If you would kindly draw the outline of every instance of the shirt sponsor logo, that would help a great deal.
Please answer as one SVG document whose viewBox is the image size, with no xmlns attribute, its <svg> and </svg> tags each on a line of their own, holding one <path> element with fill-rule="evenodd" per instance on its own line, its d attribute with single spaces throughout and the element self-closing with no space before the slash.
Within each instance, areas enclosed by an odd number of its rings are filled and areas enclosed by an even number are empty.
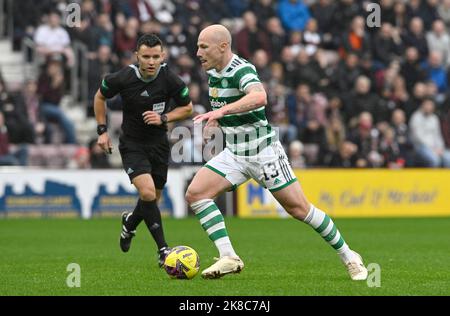
<svg viewBox="0 0 450 316">
<path fill-rule="evenodd" d="M 219 108 L 225 106 L 227 103 L 224 101 L 221 102 L 213 100 L 210 102 L 212 107 L 215 108 Z"/>
</svg>

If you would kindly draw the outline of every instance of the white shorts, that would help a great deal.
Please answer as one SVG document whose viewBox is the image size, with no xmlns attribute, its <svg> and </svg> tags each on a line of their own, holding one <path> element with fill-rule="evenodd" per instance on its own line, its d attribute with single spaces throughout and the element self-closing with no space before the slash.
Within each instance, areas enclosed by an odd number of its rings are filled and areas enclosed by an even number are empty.
<svg viewBox="0 0 450 316">
<path fill-rule="evenodd" d="M 279 141 L 277 141 L 264 148 L 261 152 L 255 156 L 249 157 L 234 155 L 227 147 L 220 153 L 205 164 L 206 167 L 224 177 L 231 182 L 233 191 L 238 186 L 251 178 L 272 192 L 275 192 L 293 183 L 297 180 L 288 160 L 283 147 Z"/>
</svg>

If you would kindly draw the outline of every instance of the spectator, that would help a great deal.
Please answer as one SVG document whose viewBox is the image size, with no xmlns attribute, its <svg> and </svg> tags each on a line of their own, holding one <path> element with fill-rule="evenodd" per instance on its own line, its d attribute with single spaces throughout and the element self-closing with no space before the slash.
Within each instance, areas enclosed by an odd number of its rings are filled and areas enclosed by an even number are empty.
<svg viewBox="0 0 450 316">
<path fill-rule="evenodd" d="M 116 63 L 112 60 L 114 59 L 112 53 L 110 46 L 106 45 L 100 45 L 96 54 L 96 58 L 89 60 L 88 77 L 88 96 L 89 102 L 88 106 L 87 111 L 88 116 L 93 116 L 93 102 L 95 94 L 99 88 L 97 88 L 101 83 L 103 77 L 107 74 L 115 72 L 118 67 Z"/>
<path fill-rule="evenodd" d="M 332 31 L 335 36 L 339 34 L 344 30 L 348 30 L 350 25 L 356 16 L 360 15 L 361 11 L 361 8 L 357 1 L 353 0 L 338 0 L 337 3 L 337 7 L 332 17 L 331 21 Z"/>
<path fill-rule="evenodd" d="M 382 136 L 380 143 L 379 150 L 383 158 L 384 164 L 383 166 L 392 169 L 397 169 L 405 167 L 405 158 L 401 155 L 400 146 L 396 141 L 395 134 L 394 130 L 390 127 L 389 127 L 383 131 Z"/>
<path fill-rule="evenodd" d="M 93 28 L 92 32 L 93 32 L 96 40 L 97 50 L 99 46 L 104 46 L 102 45 L 108 46 L 112 49 L 113 48 L 114 32 L 114 27 L 110 18 L 108 14 L 104 13 L 98 15 L 96 24 Z"/>
<path fill-rule="evenodd" d="M 343 94 L 349 92 L 353 88 L 353 84 L 360 75 L 362 71 L 359 66 L 359 59 L 358 55 L 354 53 L 351 53 L 346 56 L 345 60 L 340 62 L 337 68 L 336 73 L 334 77 L 334 85 L 338 91 L 338 92 Z M 351 112 L 348 113 L 350 116 Z"/>
<path fill-rule="evenodd" d="M 116 30 L 115 37 L 115 42 L 116 50 L 119 56 L 121 56 L 127 51 L 134 51 L 136 47 L 138 35 L 139 26 L 139 22 L 136 18 L 132 17 L 126 21 L 125 26 Z"/>
<path fill-rule="evenodd" d="M 450 169 L 450 151 L 446 149 L 440 127 L 439 117 L 434 113 L 435 109 L 435 105 L 433 101 L 429 99 L 427 99 L 422 102 L 420 109 L 415 112 L 411 118 L 410 127 L 411 137 L 417 154 L 427 167 L 434 167 L 434 168 L 442 166 Z"/>
<path fill-rule="evenodd" d="M 388 23 L 383 23 L 379 31 L 375 36 L 373 47 L 374 56 L 373 56 L 376 62 L 380 63 L 380 67 L 384 68 L 388 66 L 392 60 L 397 59 L 401 54 L 401 40 L 399 35 L 392 25 Z"/>
<path fill-rule="evenodd" d="M 72 48 L 70 47 L 71 41 L 69 35 L 65 29 L 61 27 L 61 18 L 59 12 L 55 11 L 51 11 L 46 19 L 48 19 L 47 23 L 38 27 L 34 36 L 34 40 L 37 46 L 36 51 L 46 59 L 50 56 L 57 54 L 62 54 L 66 58 L 67 64 L 71 68 L 74 64 L 74 54 Z"/>
<path fill-rule="evenodd" d="M 226 3 L 229 9 L 230 13 L 230 17 L 235 18 L 240 17 L 243 13 L 244 11 L 248 9 L 249 4 L 250 0 L 228 0 L 230 1 L 226 1 Z M 266 1 L 262 3 L 260 9 L 265 9 L 266 7 L 264 6 L 265 2 L 270 9 L 271 4 L 271 1 Z M 264 10 L 259 11 L 257 10 L 253 10 L 251 11 L 261 13 L 266 11 Z"/>
<path fill-rule="evenodd" d="M 403 34 L 402 39 L 403 43 L 405 47 L 409 47 L 413 46 L 418 50 L 419 54 L 419 60 L 422 61 L 428 56 L 429 50 L 424 31 L 423 22 L 419 17 L 415 17 L 411 19 L 409 25 L 409 29 Z"/>
<path fill-rule="evenodd" d="M 413 88 L 417 82 L 426 80 L 426 76 L 425 72 L 420 65 L 419 58 L 419 54 L 417 48 L 411 46 L 406 49 L 406 54 L 405 59 L 402 63 L 400 73 L 404 77 L 408 91 L 412 92 Z"/>
<path fill-rule="evenodd" d="M 445 26 L 442 20 L 435 20 L 432 25 L 432 30 L 427 33 L 426 37 L 428 45 L 430 51 L 435 51 L 439 52 L 442 56 L 443 60 L 443 66 L 448 67 L 450 64 L 450 36 L 446 31 Z"/>
<path fill-rule="evenodd" d="M 293 141 L 297 138 L 297 127 L 289 124 L 288 113 L 286 105 L 286 87 L 279 83 L 274 83 L 273 86 L 269 87 L 269 97 L 268 101 L 271 105 L 267 112 L 267 116 L 270 121 L 274 127 L 278 128 L 279 132 L 279 138 L 282 143 L 287 144 Z"/>
<path fill-rule="evenodd" d="M 438 108 L 440 108 L 441 104 L 445 101 L 445 95 L 444 93 L 440 93 L 438 92 L 438 88 L 435 82 L 429 80 L 425 82 L 425 93 L 426 97 L 432 99 L 435 103 Z"/>
<path fill-rule="evenodd" d="M 396 18 L 394 7 L 394 1 L 392 0 L 382 0 L 380 1 L 381 13 L 381 21 L 383 24 L 387 23 L 391 25 L 394 25 L 395 21 L 395 16 Z"/>
<path fill-rule="evenodd" d="M 140 22 L 146 22 L 155 18 L 155 12 L 152 7 L 151 2 L 152 1 L 144 0 L 130 0 L 129 2 L 130 8 L 134 17 L 138 18 Z"/>
<path fill-rule="evenodd" d="M 18 98 L 7 91 L 4 82 L 0 79 L 0 111 L 3 116 L 3 120 L 8 130 L 8 141 L 13 144 L 30 143 L 34 143 L 34 129 L 27 116 L 27 110 L 22 102 L 18 102 Z"/>
<path fill-rule="evenodd" d="M 345 33 L 342 38 L 342 44 L 340 50 L 341 57 L 345 57 L 349 52 L 357 54 L 361 56 L 366 53 L 370 52 L 371 48 L 369 35 L 366 32 L 365 21 L 362 16 L 357 16 L 353 18 L 349 31 Z"/>
<path fill-rule="evenodd" d="M 255 66 L 260 79 L 265 82 L 266 82 L 270 81 L 271 77 L 271 71 L 269 67 L 269 60 L 268 55 L 265 50 L 260 49 L 255 51 L 251 59 L 252 62 L 254 66 Z"/>
<path fill-rule="evenodd" d="M 315 145 L 308 148 L 315 148 L 312 150 L 307 152 L 312 152 L 308 160 L 311 163 L 315 163 L 318 157 L 317 154 L 322 153 L 326 151 L 326 143 L 325 126 L 327 125 L 326 110 L 328 105 L 327 100 L 324 95 L 319 93 L 311 94 L 310 87 L 306 84 L 298 84 L 296 91 L 296 98 L 295 109 L 292 108 L 294 104 L 289 104 L 290 107 L 289 112 L 297 116 L 297 121 L 303 122 L 299 125 L 299 137 L 305 145 Z"/>
<path fill-rule="evenodd" d="M 438 89 L 439 93 L 446 93 L 447 91 L 448 83 L 447 78 L 447 74 L 443 64 L 442 54 L 438 51 L 431 51 L 427 62 L 422 63 L 422 67 L 426 74 L 428 79 L 432 80 L 436 85 Z"/>
<path fill-rule="evenodd" d="M 389 65 L 389 67 L 385 69 L 378 71 L 376 75 L 377 87 L 376 91 L 380 93 L 381 97 L 387 99 L 391 98 L 394 88 L 396 78 L 399 76 L 400 66 L 397 61 L 392 61 Z"/>
<path fill-rule="evenodd" d="M 202 15 L 203 20 L 207 20 L 211 23 L 218 23 L 225 17 L 231 16 L 231 13 L 229 7 L 226 3 L 226 1 L 220 0 L 210 0 L 206 1 L 200 1 L 201 5 L 200 8 Z"/>
<path fill-rule="evenodd" d="M 308 21 L 308 22 L 305 30 L 303 36 L 303 43 L 304 41 L 306 51 L 310 56 L 315 54 L 320 46 L 321 44 L 321 40 L 322 40 L 320 35 L 318 32 L 318 27 L 317 20 L 313 18 Z"/>
<path fill-rule="evenodd" d="M 9 137 L 7 128 L 5 124 L 5 120 L 2 112 L 0 110 L 0 166 L 11 165 L 23 165 L 23 166 L 27 164 L 27 154 L 26 147 L 21 147 L 14 155 L 10 150 Z"/>
<path fill-rule="evenodd" d="M 307 23 L 310 18 L 310 13 L 308 7 L 300 0 L 280 0 L 278 6 L 278 13 L 281 21 L 284 27 L 288 32 L 293 31 L 303 31 L 305 28 Z"/>
<path fill-rule="evenodd" d="M 375 65 L 375 61 L 370 53 L 365 53 L 359 60 L 359 66 L 360 74 L 370 79 L 370 81 L 374 83 L 377 82 L 377 74 Z M 377 92 L 376 87 L 377 89 L 376 85 L 372 85 L 371 88 L 372 92 Z"/>
<path fill-rule="evenodd" d="M 305 158 L 303 155 L 304 146 L 303 145 L 300 141 L 296 140 L 296 141 L 291 142 L 289 146 L 289 160 L 292 168 L 297 169 L 295 168 L 301 169 L 306 168 L 306 165 Z"/>
<path fill-rule="evenodd" d="M 391 106 L 387 106 L 391 109 L 397 108 L 401 108 L 401 109 L 405 108 L 407 104 L 409 101 L 409 94 L 406 88 L 406 84 L 404 78 L 400 76 L 396 76 L 394 80 L 394 82 L 392 92 L 389 99 L 394 104 Z"/>
<path fill-rule="evenodd" d="M 312 16 L 316 19 L 318 24 L 318 28 L 327 38 L 331 38 L 331 33 L 335 31 L 332 29 L 336 26 L 333 23 L 333 17 L 336 12 L 336 6 L 335 1 L 329 0 L 318 0 L 312 5 L 311 10 Z"/>
<path fill-rule="evenodd" d="M 437 17 L 437 10 L 436 6 L 437 2 L 436 0 L 410 0 L 408 3 L 407 12 L 408 16 L 413 17 L 417 17 L 421 19 L 424 23 L 425 29 L 430 29 L 432 23 Z"/>
<path fill-rule="evenodd" d="M 286 35 L 284 30 L 278 17 L 275 16 L 266 21 L 266 29 L 268 36 L 268 43 L 269 41 L 268 49 L 269 49 L 268 53 L 271 60 L 279 61 L 281 58 L 281 52 L 286 44 Z"/>
<path fill-rule="evenodd" d="M 285 85 L 288 86 L 293 87 L 294 85 L 294 79 L 298 72 L 297 66 L 295 61 L 296 57 L 289 46 L 285 46 L 287 47 L 284 47 L 281 53 L 281 61 L 283 65 L 284 69 L 285 79 Z"/>
<path fill-rule="evenodd" d="M 184 33 L 183 28 L 181 23 L 176 22 L 170 25 L 168 34 L 166 36 L 166 45 L 168 46 L 169 56 L 168 56 L 171 60 L 175 60 L 181 55 L 188 53 L 187 42 L 187 37 Z"/>
<path fill-rule="evenodd" d="M 17 94 L 17 103 L 22 111 L 26 112 L 27 117 L 29 126 L 33 126 L 30 129 L 30 133 L 33 133 L 33 137 L 34 143 L 41 144 L 50 142 L 50 136 L 47 131 L 45 124 L 42 119 L 42 116 L 40 112 L 39 99 L 37 92 L 37 82 L 33 80 L 30 80 L 25 83 L 25 86 L 21 93 Z"/>
<path fill-rule="evenodd" d="M 340 146 L 338 152 L 334 153 L 330 162 L 329 163 L 329 167 L 336 168 L 355 168 L 357 165 L 357 146 L 349 141 L 344 141 Z"/>
<path fill-rule="evenodd" d="M 270 66 L 271 71 L 271 75 L 270 79 L 268 83 L 269 87 L 271 87 L 278 84 L 283 85 L 284 81 L 284 70 L 283 65 L 279 62 L 272 62 Z M 282 91 L 286 92 L 285 89 Z"/>
<path fill-rule="evenodd" d="M 427 96 L 427 92 L 426 85 L 424 82 L 417 82 L 414 87 L 412 96 L 403 109 L 405 112 L 408 122 L 414 112 L 418 109 Z"/>
<path fill-rule="evenodd" d="M 244 24 L 244 28 L 237 33 L 236 38 L 236 42 L 237 54 L 241 56 L 246 59 L 250 59 L 255 51 L 259 49 L 262 49 L 266 51 L 270 51 L 268 39 L 264 31 L 258 29 L 258 20 L 255 14 L 250 11 L 246 11 L 243 16 Z"/>
<path fill-rule="evenodd" d="M 413 147 L 409 133 L 409 128 L 406 122 L 406 117 L 404 111 L 400 109 L 397 109 L 392 113 L 391 126 L 393 128 L 395 141 L 399 147 L 401 157 L 403 157 L 405 161 L 405 166 L 413 166 L 414 161 L 413 160 L 413 154 L 414 156 Z"/>
<path fill-rule="evenodd" d="M 445 23 L 447 30 L 448 33 L 450 33 L 450 0 L 442 0 L 438 7 L 437 11 L 440 19 Z"/>
<path fill-rule="evenodd" d="M 372 115 L 368 112 L 362 112 L 359 116 L 357 126 L 352 130 L 350 134 L 350 138 L 351 142 L 357 145 L 358 149 L 358 154 L 357 167 L 380 167 L 383 163 L 383 158 L 379 152 L 379 132 L 373 125 L 373 119 Z"/>
<path fill-rule="evenodd" d="M 302 33 L 303 32 L 297 31 L 292 31 L 289 36 L 289 46 L 292 52 L 295 56 L 298 56 L 300 52 L 305 50 L 305 48 L 303 44 Z"/>
<path fill-rule="evenodd" d="M 380 121 L 387 120 L 390 115 L 386 106 L 386 104 L 377 94 L 370 92 L 371 84 L 370 80 L 367 77 L 361 76 L 357 78 L 353 92 L 351 93 L 345 106 L 347 113 L 352 113 L 353 118 L 354 117 L 359 115 L 363 112 L 369 112 L 371 115 L 371 119 L 375 118 L 377 122 Z"/>
<path fill-rule="evenodd" d="M 275 9 L 275 5 L 273 0 L 257 0 L 255 1 L 250 1 L 249 7 L 248 9 L 253 12 L 257 12 L 258 16 L 258 20 L 259 26 L 260 29 L 264 28 L 264 23 L 268 23 L 269 21 L 270 20 L 274 18 L 278 19 L 277 13 Z M 238 0 L 242 3 L 243 1 Z"/>
<path fill-rule="evenodd" d="M 95 4 L 93 0 L 83 0 L 81 4 L 81 15 L 87 19 L 89 20 L 89 24 L 92 25 L 94 24 L 97 17 L 96 5 Z"/>
<path fill-rule="evenodd" d="M 189 89 L 189 94 L 192 102 L 194 106 L 197 105 L 202 106 L 205 110 L 206 112 L 206 108 L 210 108 L 208 97 L 208 94 L 203 92 L 200 88 L 199 84 L 195 82 L 193 82 L 188 85 Z M 199 111 L 197 112 L 201 112 L 203 111 Z M 196 108 L 199 109 L 199 107 Z"/>
<path fill-rule="evenodd" d="M 443 136 L 446 148 L 450 148 L 450 93 L 449 93 L 445 102 L 442 106 L 441 113 L 439 116 L 441 119 L 441 123 Z"/>
<path fill-rule="evenodd" d="M 340 117 L 341 116 L 335 116 L 330 119 L 329 125 L 327 123 L 325 134 L 326 132 L 326 139 L 327 143 L 326 148 L 327 153 L 324 156 L 322 161 L 324 165 L 329 165 L 335 155 L 338 154 L 339 150 L 346 139 L 346 132 L 344 123 Z"/>
<path fill-rule="evenodd" d="M 320 84 L 321 86 L 321 81 L 327 78 L 324 68 L 323 70 L 320 65 L 312 56 L 310 57 L 306 51 L 307 50 L 303 50 L 298 54 L 296 66 L 298 70 L 294 76 L 294 81 L 293 82 L 295 86 L 302 83 L 306 83 L 315 90 Z"/>
<path fill-rule="evenodd" d="M 406 12 L 406 3 L 402 1 L 399 1 L 394 3 L 394 12 L 395 14 L 394 19 L 393 26 L 399 30 L 405 29 L 407 25 L 408 21 L 408 18 Z"/>
<path fill-rule="evenodd" d="M 176 65 L 178 72 L 178 76 L 182 78 L 182 79 L 186 84 L 190 84 L 192 82 L 200 82 L 201 80 L 201 76 L 198 71 L 198 69 L 195 64 L 191 57 L 187 54 L 183 54 L 178 57 L 176 61 Z"/>
<path fill-rule="evenodd" d="M 70 28 L 70 35 L 73 40 L 80 42 L 85 45 L 88 51 L 87 59 L 92 59 L 98 47 L 98 40 L 97 35 L 95 31 L 88 31 L 94 28 L 91 21 L 87 16 L 81 16 L 80 27 Z"/>
<path fill-rule="evenodd" d="M 41 99 L 40 109 L 44 119 L 47 121 L 56 121 L 64 131 L 65 137 L 64 143 L 75 144 L 76 142 L 76 137 L 74 124 L 70 121 L 60 107 L 60 102 L 63 96 L 64 84 L 64 74 L 63 74 L 61 62 L 57 60 L 50 60 L 47 65 L 46 70 L 39 78 L 38 83 L 38 93 Z"/>
<path fill-rule="evenodd" d="M 304 83 L 297 86 L 297 87 L 294 93 L 289 94 L 286 100 L 287 107 L 288 111 L 288 117 L 290 125 L 298 129 L 299 130 L 303 130 L 307 118 L 306 115 L 306 111 L 304 102 L 302 94 L 302 90 L 309 89 L 307 86 L 306 88 Z"/>
</svg>

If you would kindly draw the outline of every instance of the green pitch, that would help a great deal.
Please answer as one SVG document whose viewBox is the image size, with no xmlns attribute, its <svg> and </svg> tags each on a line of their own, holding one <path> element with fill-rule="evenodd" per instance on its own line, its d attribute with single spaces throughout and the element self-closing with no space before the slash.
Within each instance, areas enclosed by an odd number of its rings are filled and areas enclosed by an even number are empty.
<svg viewBox="0 0 450 316">
<path fill-rule="evenodd" d="M 450 218 L 414 219 L 334 219 L 349 245 L 362 254 L 366 263 L 377 263 L 381 269 L 381 287 L 369 287 L 366 282 L 351 281 L 334 250 L 321 239 L 309 226 L 293 220 L 246 219 L 226 218 L 230 238 L 247 266 L 240 275 L 229 275 L 217 280 L 204 280 L 198 275 L 192 280 L 171 280 L 157 265 L 156 248 L 143 222 L 128 254 L 121 253 L 118 244 L 121 220 L 117 219 L 75 220 L 60 219 L 34 220 L 0 220 L 0 295 L 188 295 L 197 296 L 218 295 L 374 295 L 450 295 L 449 281 L 450 277 Z M 171 245 L 189 245 L 198 251 L 202 269 L 212 264 L 217 251 L 195 218 L 183 220 L 164 219 L 166 236 Z M 69 288 L 65 282 L 70 273 L 65 270 L 70 263 L 78 263 L 81 269 L 81 288 Z"/>
</svg>

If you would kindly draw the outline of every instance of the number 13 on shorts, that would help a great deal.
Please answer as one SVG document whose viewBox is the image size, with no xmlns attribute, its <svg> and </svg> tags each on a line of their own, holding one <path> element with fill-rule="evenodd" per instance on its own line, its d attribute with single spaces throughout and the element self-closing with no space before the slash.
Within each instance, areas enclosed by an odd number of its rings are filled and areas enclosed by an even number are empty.
<svg viewBox="0 0 450 316">
<path fill-rule="evenodd" d="M 287 159 L 278 159 L 278 160 L 267 163 L 263 165 L 263 181 L 266 188 L 273 192 L 277 191 L 296 181 L 296 179 Z"/>
</svg>

